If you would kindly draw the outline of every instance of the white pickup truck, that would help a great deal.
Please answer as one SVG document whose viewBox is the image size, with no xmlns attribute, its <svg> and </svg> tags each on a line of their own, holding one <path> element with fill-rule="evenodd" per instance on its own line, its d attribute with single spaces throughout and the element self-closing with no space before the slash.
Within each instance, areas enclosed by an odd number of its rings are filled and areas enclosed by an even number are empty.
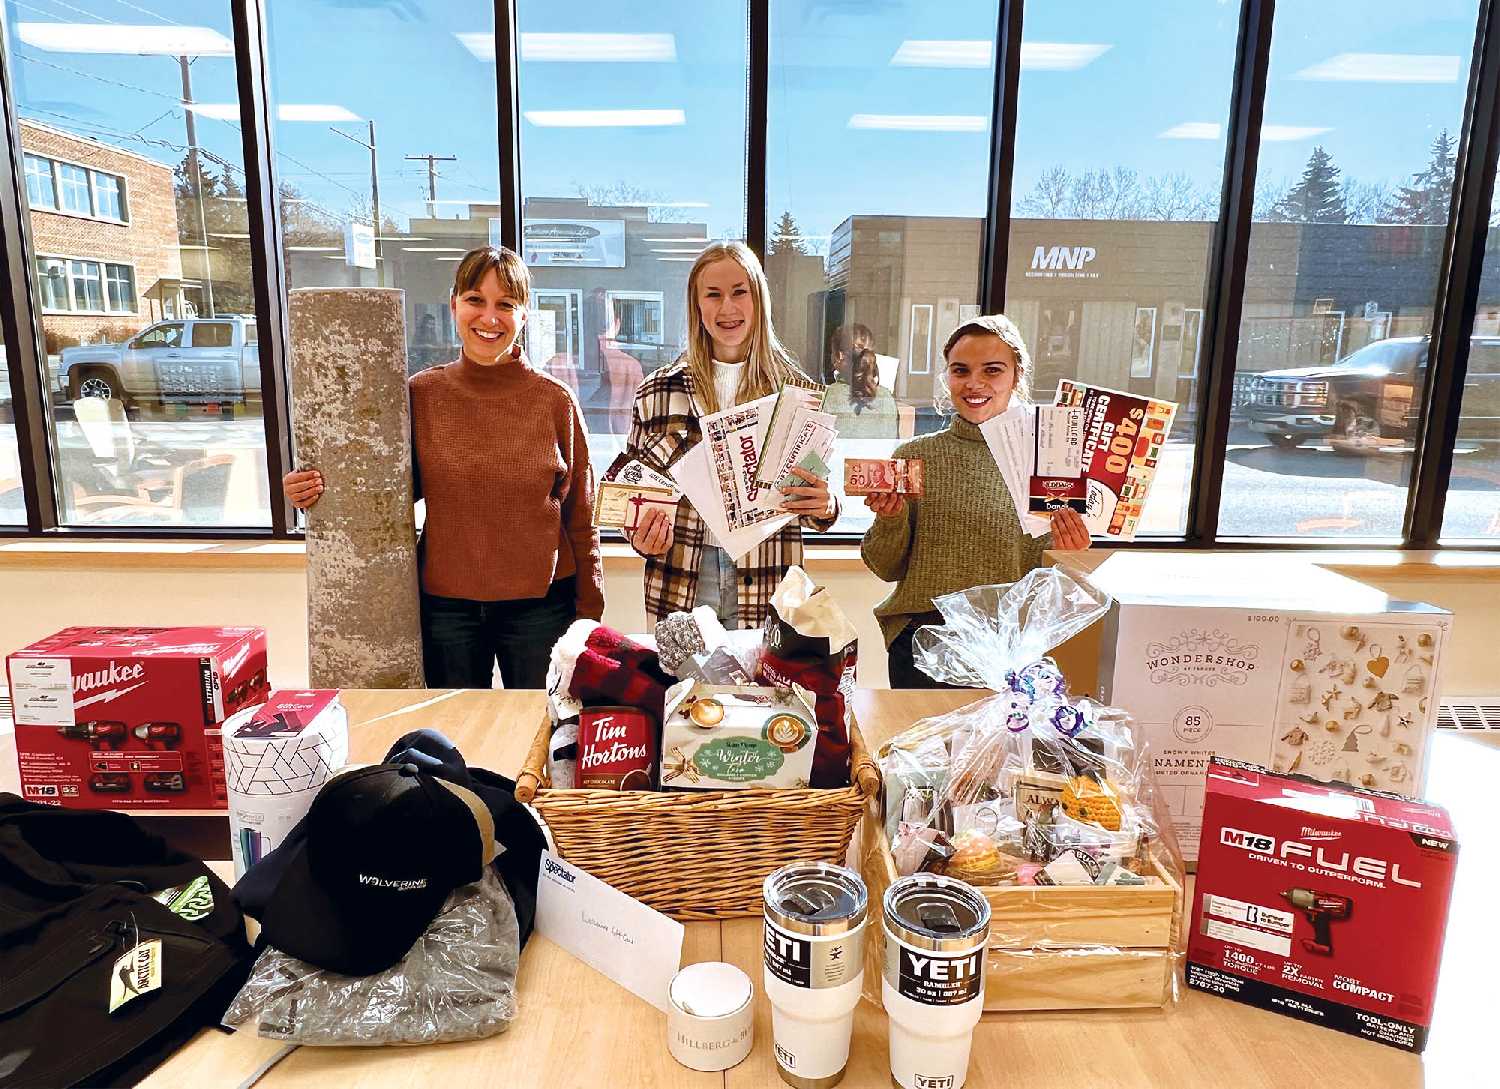
<svg viewBox="0 0 1500 1089">
<path fill-rule="evenodd" d="M 127 404 L 187 403 L 191 404 L 240 403 L 260 398 L 260 376 L 255 319 L 237 316 L 162 321 L 149 327 L 122 343 L 83 345 L 62 349 L 58 381 L 69 400 L 90 397 L 118 399 Z"/>
</svg>

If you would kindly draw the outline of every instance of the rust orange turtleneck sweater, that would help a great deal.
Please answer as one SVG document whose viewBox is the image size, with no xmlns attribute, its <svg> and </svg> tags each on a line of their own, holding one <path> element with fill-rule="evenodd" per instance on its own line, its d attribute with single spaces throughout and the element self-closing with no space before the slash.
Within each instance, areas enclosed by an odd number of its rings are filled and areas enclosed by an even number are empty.
<svg viewBox="0 0 1500 1089">
<path fill-rule="evenodd" d="M 543 597 L 553 581 L 576 574 L 579 616 L 598 619 L 604 610 L 598 533 L 591 527 L 593 482 L 582 411 L 568 387 L 520 361 L 484 366 L 463 357 L 456 362 L 428 369 L 410 378 L 416 496 L 427 500 L 421 585 L 430 594 L 484 602 Z"/>
</svg>

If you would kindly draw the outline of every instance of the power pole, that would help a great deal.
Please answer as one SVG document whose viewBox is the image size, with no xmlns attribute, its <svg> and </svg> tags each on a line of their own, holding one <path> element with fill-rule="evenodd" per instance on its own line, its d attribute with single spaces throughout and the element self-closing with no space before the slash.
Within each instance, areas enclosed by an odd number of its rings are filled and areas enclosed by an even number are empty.
<svg viewBox="0 0 1500 1089">
<path fill-rule="evenodd" d="M 178 59 L 180 68 L 182 91 L 182 103 L 185 115 L 190 180 L 196 200 L 201 237 L 206 315 L 210 317 L 216 314 L 213 292 L 211 261 L 207 240 L 206 219 L 193 105 L 189 58 L 182 54 Z"/>
<path fill-rule="evenodd" d="M 329 126 L 332 131 L 367 149 L 370 155 L 370 167 L 372 206 L 372 216 L 374 231 L 374 250 L 375 254 L 378 286 L 384 286 L 384 267 L 382 259 L 381 232 L 382 228 L 380 208 L 376 145 L 375 124 L 374 120 L 367 120 L 368 130 L 368 141 L 362 140 L 334 126 Z"/>
<path fill-rule="evenodd" d="M 427 162 L 428 182 L 428 210 L 429 218 L 436 218 L 435 206 L 436 200 L 436 183 L 437 175 L 436 162 L 458 161 L 457 156 L 442 156 L 430 155 L 408 155 L 404 158 L 409 161 L 423 161 Z"/>
</svg>

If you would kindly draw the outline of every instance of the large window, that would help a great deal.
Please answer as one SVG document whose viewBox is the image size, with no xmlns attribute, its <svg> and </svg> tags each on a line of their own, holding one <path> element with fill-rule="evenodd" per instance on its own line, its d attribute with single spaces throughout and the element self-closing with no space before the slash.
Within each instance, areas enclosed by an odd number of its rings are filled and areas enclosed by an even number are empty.
<svg viewBox="0 0 1500 1089">
<path fill-rule="evenodd" d="M 708 240 L 744 237 L 746 108 L 746 7 L 743 0 L 707 4 L 678 0 L 636 7 L 591 0 L 566 5 L 520 0 L 519 19 L 523 252 L 546 310 L 556 314 L 551 337 L 541 325 L 529 333 L 532 361 L 575 389 L 587 417 L 594 464 L 605 465 L 624 444 L 634 392 L 646 374 L 675 359 L 686 345 L 686 275 Z"/>
<path fill-rule="evenodd" d="M 441 0 L 343 6 L 337 13 L 340 50 L 328 52 L 329 8 L 299 0 L 269 0 L 269 54 L 286 262 L 290 287 L 387 287 L 404 291 L 408 373 L 458 358 L 457 341 L 448 304 L 454 271 L 464 252 L 491 241 L 499 209 L 495 98 L 493 6 Z M 373 244 L 351 246 L 356 229 Z"/>
<path fill-rule="evenodd" d="M 828 403 L 839 415 L 840 436 L 832 480 L 841 484 L 843 457 L 887 457 L 900 440 L 943 426 L 933 402 L 935 383 L 942 382 L 941 346 L 952 329 L 977 310 L 980 243 L 985 214 L 997 3 L 989 0 L 933 5 L 829 5 L 818 0 L 782 0 L 771 5 L 767 214 L 771 229 L 766 261 L 778 333 L 811 376 L 832 384 Z M 866 350 L 873 355 L 879 379 L 873 397 L 852 395 L 851 372 Z M 861 532 L 873 518 L 861 501 L 845 501 L 838 530 Z"/>
<path fill-rule="evenodd" d="M 6 344 L 0 337 L 0 526 L 17 526 L 25 524 L 26 516 L 19 453 L 14 423 L 16 410 L 8 366 Z"/>
<path fill-rule="evenodd" d="M 1134 5 L 1101 5 L 1083 0 L 1059 0 L 1026 6 L 1021 62 L 1006 308 L 1023 332 L 1034 360 L 1033 397 L 1050 403 L 1061 379 L 1073 379 L 1176 402 L 1178 410 L 1140 526 L 1140 534 L 1181 534 L 1185 526 L 1199 394 L 1197 356 L 1211 242 L 1219 205 L 1239 5 L 1183 4 L 1152 8 L 1149 19 Z"/>
<path fill-rule="evenodd" d="M 1276 9 L 1235 380 L 1236 398 L 1223 481 L 1219 527 L 1222 535 L 1395 538 L 1401 534 L 1412 462 L 1413 423 L 1421 411 L 1438 271 L 1447 224 L 1477 11 L 1475 0 L 1435 0 L 1420 7 L 1355 0 L 1283 0 Z"/>
<path fill-rule="evenodd" d="M 32 208 L 53 209 L 57 207 L 52 161 L 28 153 L 24 157 L 24 167 L 27 189 L 27 198 Z"/>
<path fill-rule="evenodd" d="M 64 22 L 33 4 L 7 0 L 10 74 L 24 160 L 55 477 L 60 521 L 71 526 L 270 526 L 270 516 L 257 349 L 243 338 L 244 318 L 230 318 L 240 333 L 229 347 L 206 353 L 180 346 L 184 320 L 254 313 L 254 272 L 248 237 L 241 129 L 229 4 L 184 0 L 151 0 L 149 18 L 120 9 L 120 18 L 101 22 Z M 0 465 L 0 512 L 4 512 L 6 474 Z M 179 330 L 172 345 L 158 330 Z"/>
<path fill-rule="evenodd" d="M 1442 533 L 1444 543 L 1477 542 L 1493 544 L 1500 540 L 1500 228 L 1500 199 L 1496 200 L 1492 216 L 1461 404 L 1459 428 L 1453 454 L 1453 464 L 1447 488 Z"/>
</svg>

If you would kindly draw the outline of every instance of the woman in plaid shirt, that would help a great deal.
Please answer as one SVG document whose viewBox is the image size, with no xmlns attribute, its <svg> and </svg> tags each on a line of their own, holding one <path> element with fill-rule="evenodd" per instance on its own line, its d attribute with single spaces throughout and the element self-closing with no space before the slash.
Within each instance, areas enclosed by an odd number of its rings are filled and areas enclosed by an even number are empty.
<svg viewBox="0 0 1500 1089">
<path fill-rule="evenodd" d="M 776 337 L 770 318 L 770 294 L 764 273 L 755 253 L 739 241 L 710 244 L 695 261 L 687 285 L 690 330 L 687 349 L 678 361 L 647 376 L 636 394 L 627 446 L 628 455 L 663 473 L 703 438 L 699 418 L 769 394 L 788 384 L 818 388 L 798 367 Z M 652 509 L 628 540 L 645 559 L 645 611 L 653 624 L 671 613 L 709 604 L 727 627 L 757 627 L 766 619 L 771 595 L 790 566 L 802 563 L 802 526 L 826 532 L 838 518 L 838 505 L 825 480 L 798 468 L 805 485 L 786 488 L 782 509 L 800 515 L 736 562 L 724 552 L 686 498 L 680 501 L 674 518 Z"/>
</svg>

